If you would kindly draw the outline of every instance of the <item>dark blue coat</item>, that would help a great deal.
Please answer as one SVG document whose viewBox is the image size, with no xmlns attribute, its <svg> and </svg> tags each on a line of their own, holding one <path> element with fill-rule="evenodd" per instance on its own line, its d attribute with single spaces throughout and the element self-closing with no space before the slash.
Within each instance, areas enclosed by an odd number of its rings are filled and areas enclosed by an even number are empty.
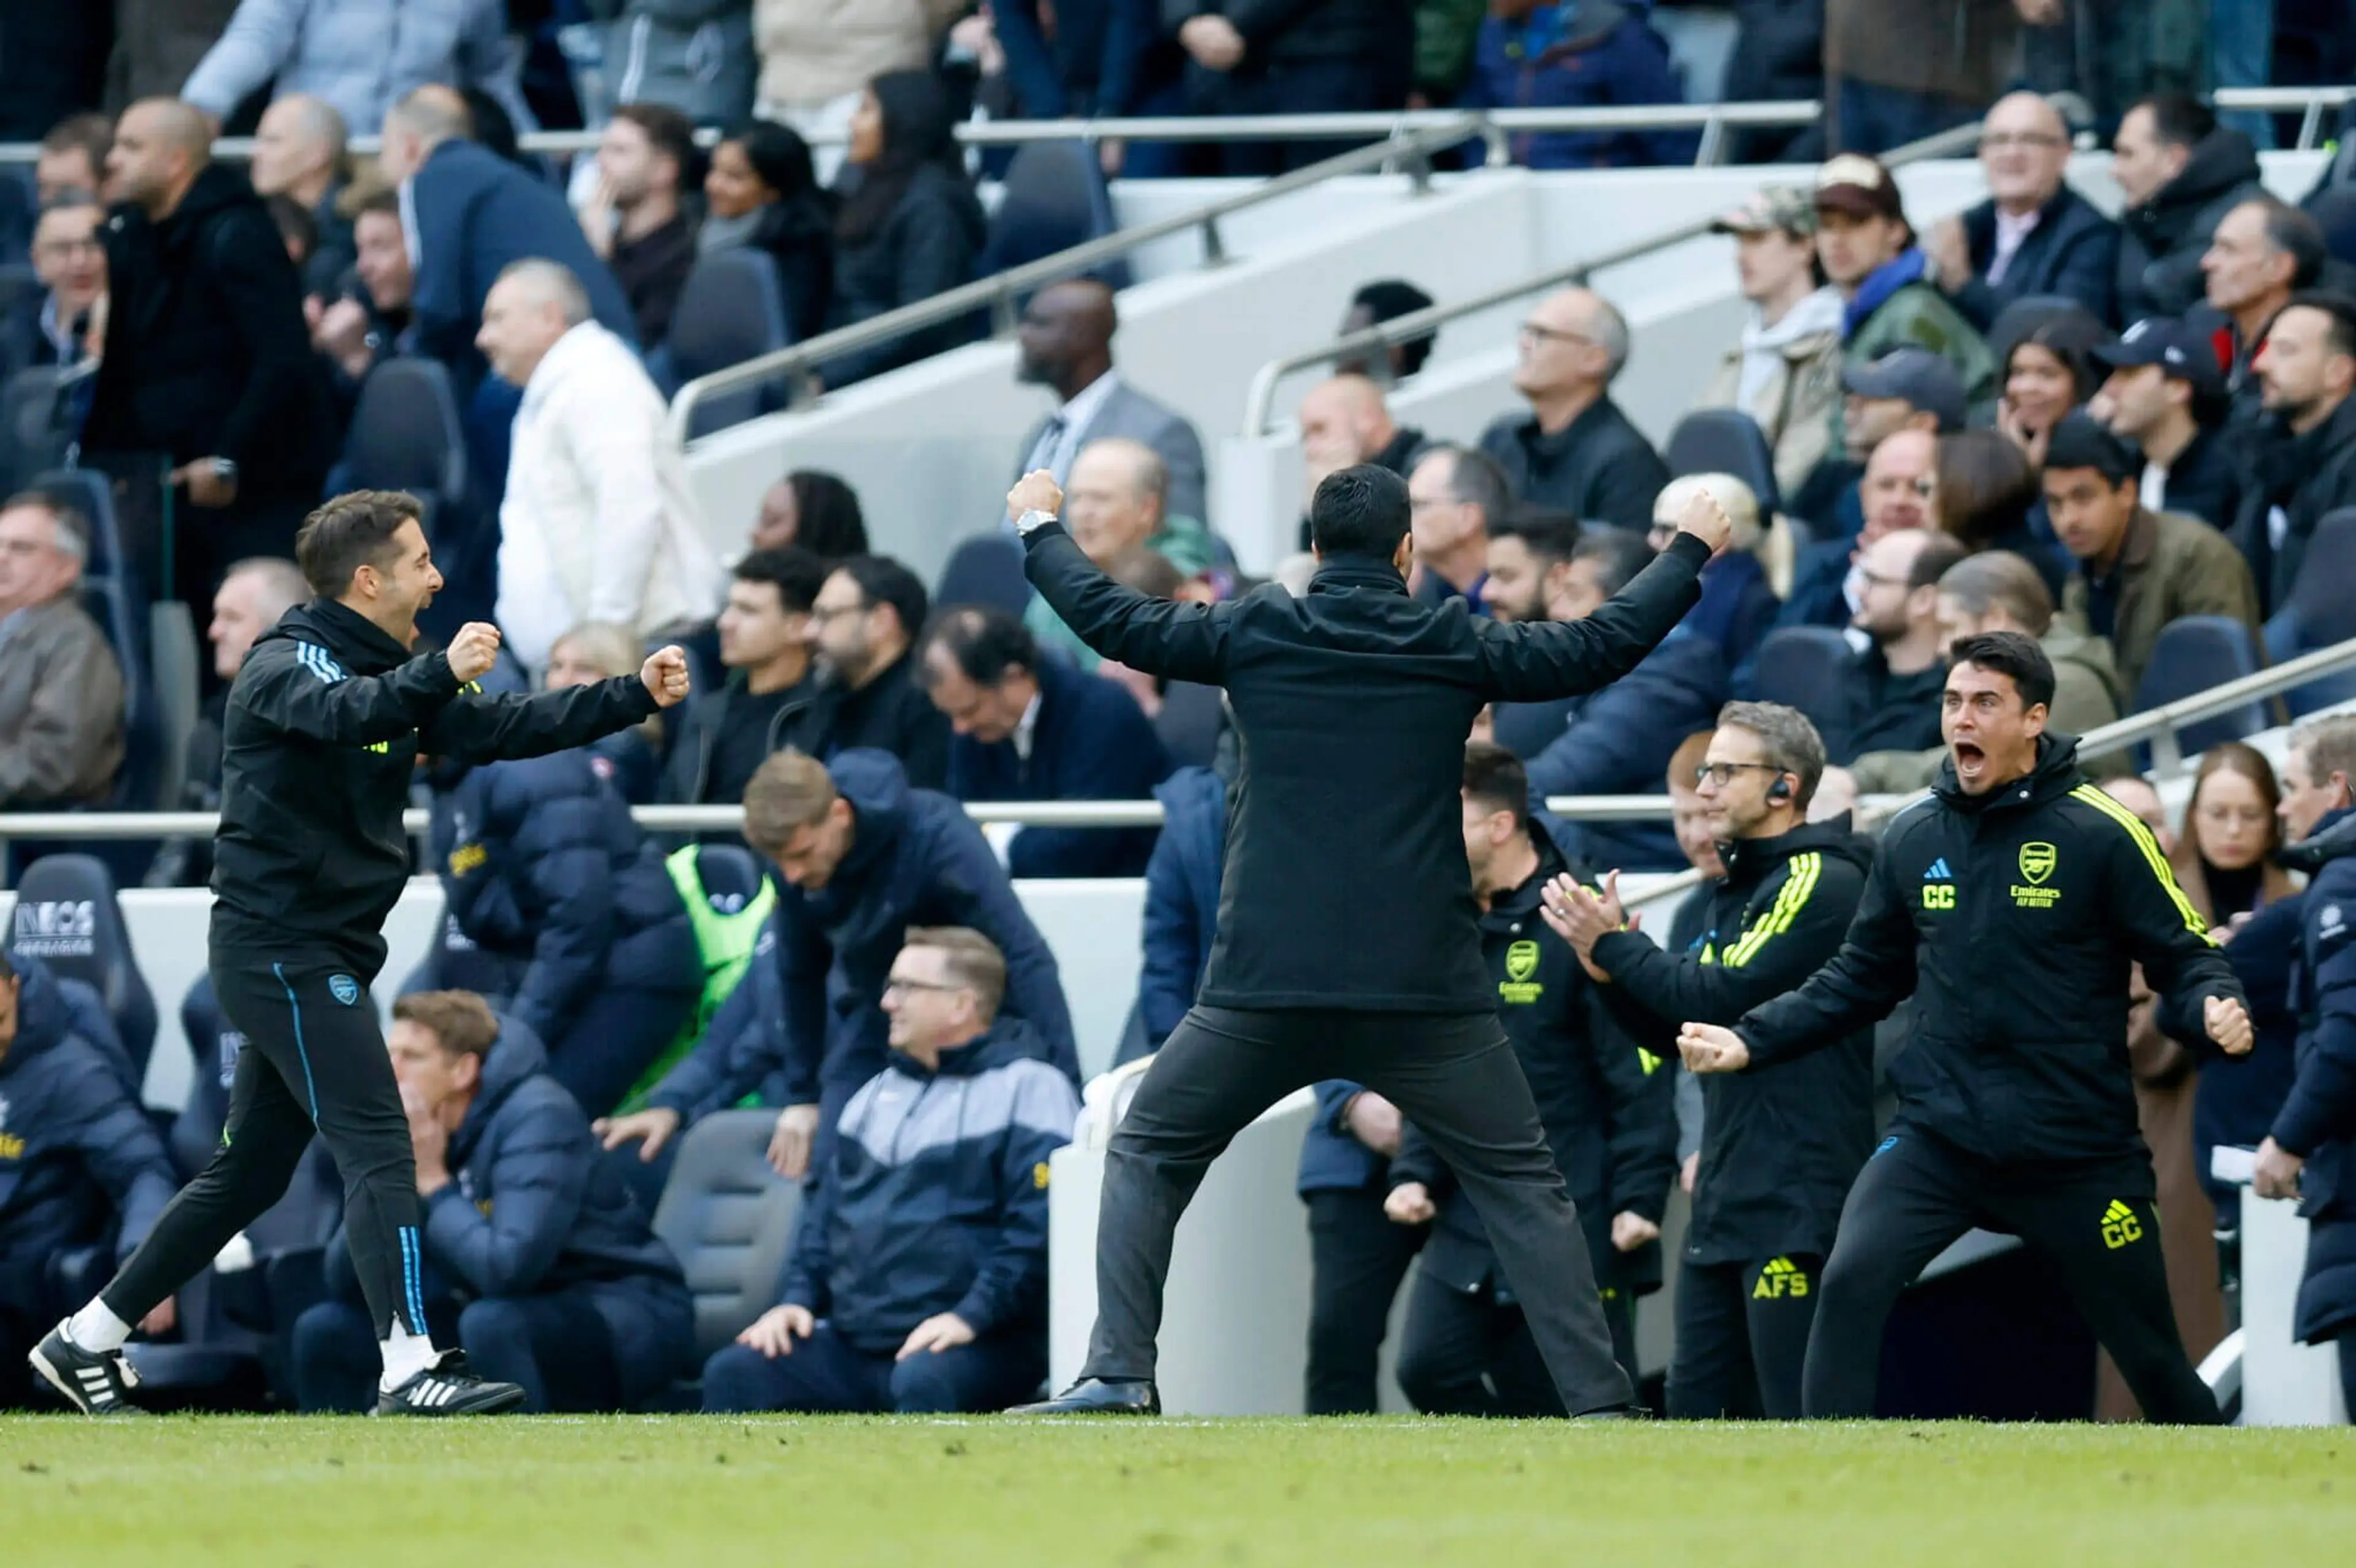
<svg viewBox="0 0 2356 1568">
<path fill-rule="evenodd" d="M 2222 951 L 2247 997 L 2255 1038 L 2253 1051 L 2240 1058 L 2204 1051 L 2196 1082 L 2193 1128 L 2197 1172 L 2217 1203 L 2239 1207 L 2239 1187 L 2217 1182 L 2210 1176 L 2212 1149 L 2219 1146 L 2255 1147 L 2268 1134 L 2295 1082 L 2299 1026 L 2292 993 L 2305 917 L 2306 894 L 2302 892 L 2268 902 L 2254 912 L 2247 924 L 2225 941 Z"/>
<path fill-rule="evenodd" d="M 1701 572 L 1702 599 L 1683 623 L 1683 628 L 1718 644 L 1728 669 L 1738 667 L 1749 660 L 1777 619 L 1782 606 L 1758 558 L 1746 551 L 1732 551 L 1715 558 Z"/>
<path fill-rule="evenodd" d="M 1974 275 L 1949 297 L 1973 326 L 1985 333 L 2006 306 L 2023 297 L 2058 295 L 2072 298 L 2106 324 L 2118 326 L 2116 292 L 2120 229 L 2064 184 L 2040 211 L 2037 224 L 2021 241 L 2000 283 L 1988 283 L 1986 272 L 1995 254 L 1997 223 L 1994 201 L 1986 201 L 1967 210 L 1962 219 Z"/>
<path fill-rule="evenodd" d="M 12 959 L 21 978 L 15 1040 L 0 1056 L 0 1270 L 32 1268 L 60 1249 L 89 1245 L 113 1234 L 119 1257 L 127 1257 L 145 1237 L 175 1190 L 173 1167 L 120 1061 L 77 1030 L 58 981 L 38 959 L 17 955 Z"/>
<path fill-rule="evenodd" d="M 1124 687 L 1052 659 L 1041 660 L 1039 709 L 1027 762 L 1019 756 L 1012 739 L 987 745 L 963 734 L 953 739 L 950 754 L 949 794 L 968 802 L 1145 800 L 1173 769 L 1167 754 L 1151 722 Z M 1016 878 L 1112 878 L 1141 875 L 1151 852 L 1154 830 L 1033 827 L 1016 833 L 1008 855 L 1008 869 Z"/>
<path fill-rule="evenodd" d="M 1536 25 L 1542 13 L 1518 20 L 1486 17 L 1477 34 L 1472 70 L 1458 103 L 1464 108 L 1572 109 L 1684 102 L 1665 42 L 1637 13 L 1614 0 L 1584 0 L 1550 8 L 1558 22 L 1543 28 Z M 1698 137 L 1693 132 L 1515 132 L 1510 138 L 1513 162 L 1539 170 L 1691 164 Z"/>
<path fill-rule="evenodd" d="M 1164 808 L 1166 819 L 1147 867 L 1143 926 L 1143 962 L 1140 981 L 1140 1005 L 1149 1047 L 1158 1050 L 1192 1006 L 1207 964 L 1215 931 L 1226 841 L 1227 803 L 1226 784 L 1212 768 L 1190 767 L 1177 771 L 1153 790 Z"/>
<path fill-rule="evenodd" d="M 899 1052 L 851 1097 L 841 1115 L 830 1168 L 815 1185 L 798 1225 L 783 1300 L 809 1307 L 860 1349 L 894 1352 L 920 1321 L 952 1311 L 979 1333 L 1045 1333 L 1050 1157 L 1069 1141 L 1081 1105 L 1072 1082 L 1041 1060 L 1045 1049 L 1021 1019 L 1002 1019 L 971 1044 L 942 1053 L 935 1071 Z"/>
<path fill-rule="evenodd" d="M 1854 615 L 1844 591 L 1855 547 L 1853 540 L 1841 539 L 1812 543 L 1802 550 L 1795 560 L 1791 589 L 1775 621 L 1775 627 L 1816 626 L 1837 630 L 1848 627 Z"/>
<path fill-rule="evenodd" d="M 654 842 L 637 826 L 591 751 L 580 750 L 475 767 L 438 790 L 433 810 L 433 848 L 449 912 L 465 936 L 495 958 L 528 961 L 508 1007 L 517 1019 L 543 1039 L 562 1039 L 599 992 L 614 988 L 701 993 L 703 967 L 688 915 Z"/>
<path fill-rule="evenodd" d="M 882 752 L 855 748 L 840 753 L 827 769 L 855 816 L 854 842 L 823 889 L 784 889 L 776 905 L 777 952 L 787 1037 L 788 1103 L 841 1104 L 851 1092 L 883 1070 L 887 1060 L 886 1020 L 880 1006 L 883 988 L 909 926 L 967 926 L 997 944 L 1008 964 L 1005 1011 L 1028 1022 L 1046 1059 L 1076 1083 L 1078 1070 L 1073 1030 L 1055 958 L 980 830 L 956 801 L 933 792 L 908 788 L 897 760 Z"/>
<path fill-rule="evenodd" d="M 2297 989 L 2302 1015 L 2296 1083 L 2273 1125 L 2272 1136 L 2282 1148 L 2307 1160 L 2301 1175 L 2301 1211 L 2311 1222 L 2308 1255 L 2293 1328 L 2302 1340 L 2315 1341 L 2336 1336 L 2356 1322 L 2356 809 L 2343 809 L 2325 818 L 2303 846 L 2301 859 L 2311 871 Z"/>
<path fill-rule="evenodd" d="M 1566 727 L 1537 753 L 1525 759 L 1534 802 L 1559 795 L 1663 794 L 1668 762 L 1687 736 L 1711 728 L 1729 693 L 1728 661 L 1717 642 L 1690 629 L 1689 623 L 1670 635 L 1626 677 L 1569 705 Z M 1646 870 L 1680 869 L 1686 863 L 1666 824 L 1658 822 L 1590 822 L 1576 824 L 1576 857 L 1601 869 Z"/>
<path fill-rule="evenodd" d="M 649 1096 L 649 1106 L 674 1110 L 687 1125 L 758 1093 L 763 1104 L 782 1106 L 789 1103 L 786 1091 L 787 1041 L 785 1001 L 777 956 L 776 923 L 774 915 L 763 923 L 744 972 L 692 1050 L 671 1068 Z"/>
<path fill-rule="evenodd" d="M 487 293 L 503 269 L 516 261 L 542 257 L 563 264 L 588 291 L 594 318 L 629 344 L 637 340 L 630 303 L 603 261 L 596 257 L 559 190 L 477 144 L 454 140 L 437 145 L 403 190 L 403 217 L 412 227 L 411 249 L 416 274 L 412 306 L 418 349 L 451 367 L 462 405 L 487 370 L 474 342 Z"/>
</svg>

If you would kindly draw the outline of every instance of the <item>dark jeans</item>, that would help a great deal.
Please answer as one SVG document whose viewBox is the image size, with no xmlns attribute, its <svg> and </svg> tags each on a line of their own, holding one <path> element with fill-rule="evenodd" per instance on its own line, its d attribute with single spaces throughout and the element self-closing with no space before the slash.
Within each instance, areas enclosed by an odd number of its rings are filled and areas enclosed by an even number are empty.
<svg viewBox="0 0 2356 1568">
<path fill-rule="evenodd" d="M 968 1345 L 895 1360 L 891 1351 L 862 1351 L 822 1320 L 809 1339 L 797 1341 L 789 1354 L 772 1359 L 742 1343 L 725 1347 L 706 1361 L 702 1382 L 705 1412 L 959 1413 L 996 1411 L 1033 1396 L 1046 1373 L 1044 1336 L 1034 1329 L 980 1336 Z"/>
<path fill-rule="evenodd" d="M 1667 1413 L 1676 1419 L 1716 1419 L 1728 1416 L 1757 1416 L 1787 1421 L 1801 1418 L 1803 1369 L 1820 1291 L 1822 1260 L 1810 1254 L 1743 1263 L 1687 1264 L 1679 1275 L 1674 1360 L 1667 1382 Z"/>
<path fill-rule="evenodd" d="M 1426 1227 L 1396 1224 L 1383 1213 L 1384 1190 L 1369 1188 L 1312 1191 L 1306 1196 L 1312 1248 L 1312 1290 L 1305 1381 L 1305 1411 L 1311 1415 L 1373 1413 L 1378 1410 L 1378 1357 L 1398 1289 L 1424 1239 Z"/>
<path fill-rule="evenodd" d="M 1413 1291 L 1398 1367 L 1400 1386 L 1417 1410 L 1426 1414 L 1500 1417 L 1560 1416 L 1566 1413 L 1518 1304 L 1498 1302 L 1493 1289 L 1460 1291 L 1428 1273 L 1419 1276 Z"/>
<path fill-rule="evenodd" d="M 1838 150 L 1879 154 L 1971 122 L 1981 111 L 1952 100 L 1846 79 L 1837 80 Z"/>
<path fill-rule="evenodd" d="M 1874 1413 L 1883 1327 L 1901 1291 L 1942 1251 L 1975 1226 L 2018 1236 L 2055 1265 L 2063 1286 L 2152 1422 L 2195 1425 L 2220 1422 L 2218 1404 L 2190 1363 L 2176 1325 L 2163 1263 L 2147 1156 L 2082 1167 L 2026 1169 L 1994 1164 L 1901 1123 L 1865 1167 L 1849 1193 L 1823 1281 L 1805 1361 L 1803 1404 L 1807 1417 L 1867 1417 Z"/>
<path fill-rule="evenodd" d="M 1108 1149 L 1098 1232 L 1098 1317 L 1083 1376 L 1119 1380 L 1151 1379 L 1174 1230 L 1210 1164 L 1251 1119 L 1290 1091 L 1327 1078 L 1350 1078 L 1392 1101 L 1441 1154 L 1483 1219 L 1505 1276 L 1521 1303 L 1566 1409 L 1576 1413 L 1629 1403 L 1632 1385 L 1615 1360 L 1580 1222 L 1556 1168 L 1518 1060 L 1494 1014 L 1417 1015 L 1310 1010 L 1246 1011 L 1197 1006 L 1180 1024 L 1153 1060 Z"/>
<path fill-rule="evenodd" d="M 481 1298 L 466 1304 L 455 1316 L 455 1337 L 476 1375 L 524 1387 L 527 1412 L 583 1413 L 623 1409 L 623 1372 L 609 1328 L 584 1290 L 573 1289 L 526 1296 Z M 348 1303 L 328 1301 L 306 1309 L 294 1326 L 294 1350 L 297 1403 L 303 1411 L 359 1413 L 373 1407 L 380 1356 L 364 1313 Z"/>
<path fill-rule="evenodd" d="M 1398 104 L 1384 104 L 1376 69 L 1364 61 L 1336 59 L 1275 65 L 1264 71 L 1247 74 L 1212 72 L 1190 64 L 1187 73 L 1187 97 L 1192 112 L 1211 115 L 1259 115 L 1371 112 Z M 1302 141 L 1220 144 L 1220 174 L 1228 176 L 1269 176 L 1290 172 L 1341 155 L 1360 143 L 1324 139 Z"/>
</svg>

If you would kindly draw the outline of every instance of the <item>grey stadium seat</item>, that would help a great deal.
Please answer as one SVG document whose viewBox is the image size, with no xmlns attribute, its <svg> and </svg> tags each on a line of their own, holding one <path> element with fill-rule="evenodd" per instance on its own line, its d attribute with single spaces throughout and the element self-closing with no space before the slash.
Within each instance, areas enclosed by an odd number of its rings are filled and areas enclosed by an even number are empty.
<svg viewBox="0 0 2356 1568">
<path fill-rule="evenodd" d="M 775 1175 L 765 1157 L 776 1118 L 775 1112 L 754 1109 L 719 1112 L 701 1119 L 686 1134 L 654 1218 L 654 1229 L 680 1259 L 694 1302 L 697 1364 L 730 1341 L 775 1301 L 801 1196 L 799 1187 Z"/>
</svg>

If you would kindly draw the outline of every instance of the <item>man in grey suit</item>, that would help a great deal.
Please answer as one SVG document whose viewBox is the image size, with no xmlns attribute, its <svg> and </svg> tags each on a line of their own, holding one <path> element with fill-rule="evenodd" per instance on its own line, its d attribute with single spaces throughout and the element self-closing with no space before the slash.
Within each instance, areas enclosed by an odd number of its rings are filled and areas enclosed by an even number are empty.
<svg viewBox="0 0 2356 1568">
<path fill-rule="evenodd" d="M 1119 325 L 1112 289 L 1099 282 L 1081 278 L 1052 285 L 1033 297 L 1018 326 L 1018 381 L 1053 388 L 1060 405 L 1027 436 L 1015 472 L 1048 471 L 1061 485 L 1067 478 L 1073 459 L 1088 442 L 1117 436 L 1137 440 L 1158 453 L 1169 472 L 1168 513 L 1206 522 L 1205 459 L 1198 433 L 1182 415 L 1127 384 L 1114 368 L 1111 344 Z"/>
</svg>

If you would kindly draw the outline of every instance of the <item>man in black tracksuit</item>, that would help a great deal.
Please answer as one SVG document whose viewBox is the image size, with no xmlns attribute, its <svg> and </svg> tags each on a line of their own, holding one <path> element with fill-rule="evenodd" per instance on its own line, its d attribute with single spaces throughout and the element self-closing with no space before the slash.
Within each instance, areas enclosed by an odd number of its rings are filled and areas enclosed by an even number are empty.
<svg viewBox="0 0 2356 1568">
<path fill-rule="evenodd" d="M 1660 1225 L 1676 1169 L 1676 1127 L 1665 1053 L 1644 1052 L 1610 1017 L 1569 946 L 1540 920 L 1541 891 L 1558 876 L 1586 876 L 1562 854 L 1546 823 L 1528 815 L 1528 779 L 1519 760 L 1504 748 L 1476 741 L 1467 749 L 1463 792 L 1466 842 L 1481 917 L 1482 947 L 1502 1023 L 1526 1078 L 1558 1167 L 1581 1219 L 1617 1360 L 1633 1381 L 1636 1377 L 1633 1299 L 1661 1283 Z M 1566 1413 L 1483 1224 L 1436 1149 L 1408 1123 L 1390 1168 L 1387 1211 L 1397 1223 L 1430 1221 L 1396 1373 L 1408 1399 L 1423 1413 L 1523 1417 Z"/>
<path fill-rule="evenodd" d="M 1953 649 L 1942 718 L 1950 756 L 1933 795 L 1892 821 L 1841 952 L 1801 989 L 1751 1011 L 1732 1029 L 1689 1020 L 1679 1039 L 1687 1066 L 1700 1072 L 1769 1069 L 1879 1021 L 1911 993 L 1917 997 L 1915 1036 L 1893 1069 L 1901 1109 L 1850 1193 L 1824 1277 L 1806 1360 L 1803 1403 L 1808 1417 L 1872 1414 L 1884 1317 L 1919 1269 L 1975 1225 L 2015 1234 L 2045 1253 L 2151 1420 L 2214 1424 L 2218 1405 L 2188 1361 L 2171 1311 L 2126 1040 L 2129 966 L 2138 962 L 2160 999 L 2163 1033 L 2244 1053 L 2254 1038 L 2240 987 L 2146 827 L 2078 773 L 2074 740 L 2043 733 L 2053 672 L 2035 642 L 2013 633 L 1964 638 Z"/>
<path fill-rule="evenodd" d="M 1053 519 L 1062 493 L 1045 473 L 1027 475 L 1011 496 L 1033 582 L 1062 620 L 1099 654 L 1146 673 L 1225 688 L 1241 740 L 1217 935 L 1195 1004 L 1156 1055 L 1108 1147 L 1098 1232 L 1098 1317 L 1080 1382 L 1040 1412 L 1158 1410 L 1153 1380 L 1162 1292 L 1177 1223 L 1212 1160 L 1264 1108 L 1304 1083 L 1345 1077 L 1384 1095 L 1440 1150 L 1483 1220 L 1567 1412 L 1624 1413 L 1632 1387 L 1614 1358 L 1585 1240 L 1512 1046 L 1497 1020 L 1461 833 L 1462 752 L 1478 710 L 1489 700 L 1541 701 L 1593 690 L 1632 669 L 1698 601 L 1698 570 L 1728 535 L 1724 514 L 1703 494 L 1667 549 L 1614 599 L 1578 624 L 1502 624 L 1472 616 L 1459 600 L 1429 608 L 1407 593 L 1409 506 L 1404 482 L 1385 469 L 1359 464 L 1328 476 L 1312 497 L 1312 528 L 1322 563 L 1307 592 L 1296 598 L 1273 586 L 1213 607 L 1150 598 L 1106 578 Z"/>
<path fill-rule="evenodd" d="M 1703 1077 L 1703 1137 L 1676 1298 L 1676 1349 L 1667 1386 L 1668 1413 L 1686 1420 L 1756 1413 L 1782 1421 L 1800 1418 L 1803 1367 L 1825 1258 L 1830 1253 L 1843 1202 L 1873 1143 L 1872 1030 L 1861 1028 L 1774 1069 Z M 1723 709 L 1697 779 L 1726 873 L 1707 893 L 1700 933 L 1691 951 L 1665 950 L 1642 933 L 1627 930 L 1616 900 L 1558 880 L 1548 886 L 1547 922 L 1571 943 L 1640 1043 L 1666 1054 L 1682 1021 L 1731 1024 L 1751 1008 L 1795 988 L 1836 955 L 1862 895 L 1874 850 L 1845 815 L 1813 825 L 1805 817 L 1825 766 L 1824 744 L 1806 717 L 1781 705 L 1735 703 Z"/>
<path fill-rule="evenodd" d="M 221 821 L 216 843 L 209 968 L 222 1014 L 243 1035 L 220 1151 L 163 1214 L 145 1242 L 100 1296 L 41 1342 L 35 1367 L 63 1395 L 91 1414 L 122 1411 L 130 1382 L 118 1351 L 132 1325 L 190 1277 L 284 1192 L 316 1127 L 344 1178 L 350 1250 L 386 1363 L 379 1409 L 400 1413 L 452 1413 L 509 1407 L 523 1391 L 471 1378 L 458 1355 L 436 1356 L 424 1324 L 418 1200 L 407 1120 L 369 990 L 387 955 L 380 927 L 409 880 L 410 852 L 401 816 L 420 753 L 479 763 L 572 749 L 637 722 L 686 695 L 685 656 L 673 647 L 653 656 L 639 675 L 532 697 L 483 697 L 473 681 L 489 667 L 499 640 L 494 627 L 468 624 L 444 652 L 410 657 L 416 613 L 440 587 L 412 496 L 365 491 L 327 502 L 303 527 L 296 555 L 317 600 L 291 611 L 253 645 L 231 688 L 225 721 Z"/>
</svg>

